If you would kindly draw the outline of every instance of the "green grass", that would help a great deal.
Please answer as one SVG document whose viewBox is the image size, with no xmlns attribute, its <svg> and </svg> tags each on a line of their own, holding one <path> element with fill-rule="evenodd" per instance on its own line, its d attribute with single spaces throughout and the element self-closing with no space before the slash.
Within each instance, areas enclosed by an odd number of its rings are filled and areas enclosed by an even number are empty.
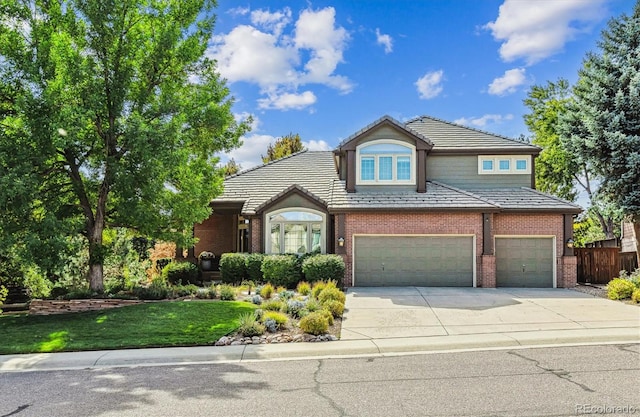
<svg viewBox="0 0 640 417">
<path fill-rule="evenodd" d="M 176 301 L 168 302 L 148 303 L 100 311 L 44 316 L 0 316 L 0 354 L 71 351 L 151 347 L 208 345 L 238 328 L 237 318 L 244 312 L 253 311 L 255 306 L 246 302 L 228 301 Z"/>
</svg>

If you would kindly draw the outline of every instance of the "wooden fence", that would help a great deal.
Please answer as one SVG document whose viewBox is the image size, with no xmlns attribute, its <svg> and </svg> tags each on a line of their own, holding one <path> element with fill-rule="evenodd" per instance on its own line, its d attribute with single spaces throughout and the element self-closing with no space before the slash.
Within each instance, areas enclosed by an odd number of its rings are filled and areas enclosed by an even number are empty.
<svg viewBox="0 0 640 417">
<path fill-rule="evenodd" d="M 618 248 L 576 248 L 574 251 L 577 258 L 577 268 L 578 282 L 600 284 L 607 284 L 611 279 L 618 277 L 621 270 L 632 271 L 638 267 L 635 253 L 620 253 Z"/>
</svg>

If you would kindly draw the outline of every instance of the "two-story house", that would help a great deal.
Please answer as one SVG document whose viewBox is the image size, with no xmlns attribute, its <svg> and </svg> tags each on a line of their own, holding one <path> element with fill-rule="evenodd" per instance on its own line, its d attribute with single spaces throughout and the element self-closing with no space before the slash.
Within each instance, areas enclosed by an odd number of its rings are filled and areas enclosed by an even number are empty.
<svg viewBox="0 0 640 417">
<path fill-rule="evenodd" d="M 206 250 L 219 254 L 227 252 L 301 253 L 314 252 L 342 254 L 347 266 L 345 281 L 346 286 L 458 286 L 573 287 L 576 282 L 576 260 L 571 247 L 573 216 L 581 211 L 580 207 L 535 190 L 535 158 L 541 150 L 536 146 L 429 117 L 418 117 L 404 124 L 385 116 L 344 140 L 334 151 L 303 152 L 227 177 L 223 194 L 213 201 L 211 217 L 193 229 L 198 241 L 194 252 Z"/>
</svg>

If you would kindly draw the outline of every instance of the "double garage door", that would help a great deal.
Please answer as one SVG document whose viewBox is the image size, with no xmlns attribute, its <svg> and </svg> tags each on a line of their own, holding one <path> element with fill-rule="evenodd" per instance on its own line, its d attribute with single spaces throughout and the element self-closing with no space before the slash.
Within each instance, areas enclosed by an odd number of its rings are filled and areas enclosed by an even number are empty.
<svg viewBox="0 0 640 417">
<path fill-rule="evenodd" d="M 361 235 L 354 237 L 354 286 L 443 286 L 472 287 L 474 283 L 474 236 L 401 236 L 387 235 L 383 236 Z M 550 237 L 495 237 L 496 287 L 526 287 L 549 288 L 554 286 L 554 239 Z"/>
<path fill-rule="evenodd" d="M 354 285 L 359 286 L 447 286 L 472 287 L 474 274 L 474 236 L 395 236 L 391 235 L 379 236 L 354 236 Z"/>
</svg>

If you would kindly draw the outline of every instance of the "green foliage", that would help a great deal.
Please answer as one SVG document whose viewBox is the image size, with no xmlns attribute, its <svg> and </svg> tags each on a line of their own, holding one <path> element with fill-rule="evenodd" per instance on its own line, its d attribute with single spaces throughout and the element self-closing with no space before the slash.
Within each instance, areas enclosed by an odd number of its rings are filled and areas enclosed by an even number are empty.
<svg viewBox="0 0 640 417">
<path fill-rule="evenodd" d="M 318 299 L 320 293 L 327 287 L 327 283 L 324 281 L 318 281 L 314 283 L 313 284 L 311 294 L 312 298 Z"/>
<path fill-rule="evenodd" d="M 236 297 L 236 293 L 235 288 L 229 285 L 220 285 L 218 291 L 221 300 L 226 301 L 234 301 Z"/>
<path fill-rule="evenodd" d="M 3 2 L 0 32 L 0 88 L 2 99 L 0 147 L 0 204 L 3 214 L 0 224 L 0 233 L 23 245 L 36 240 L 53 249 L 64 242 L 64 238 L 82 233 L 89 244 L 90 259 L 97 263 L 90 269 L 91 289 L 102 290 L 102 229 L 114 224 L 135 228 L 144 236 L 176 242 L 184 246 L 192 241 L 190 234 L 192 226 L 210 216 L 210 200 L 221 192 L 223 174 L 214 155 L 238 146 L 240 137 L 249 129 L 249 123 L 235 121 L 228 89 L 216 71 L 216 62 L 204 56 L 213 32 L 215 2 L 208 0 L 171 0 L 164 2 L 125 0 L 115 2 L 63 0 L 57 2 Z"/>
<path fill-rule="evenodd" d="M 2 307 L 3 304 L 6 299 L 8 292 L 7 288 L 1 285 L 0 286 L 0 307 Z M 0 308 L 0 313 L 2 313 L 2 309 Z"/>
<path fill-rule="evenodd" d="M 323 307 L 322 306 L 318 300 L 314 298 L 311 298 L 307 300 L 305 307 L 305 309 L 309 311 L 310 312 L 314 312 L 319 310 Z"/>
<path fill-rule="evenodd" d="M 301 319 L 299 323 L 299 327 L 306 333 L 314 335 L 320 335 L 326 333 L 328 329 L 329 325 L 328 319 L 323 313 L 319 312 L 314 312 L 307 315 Z"/>
<path fill-rule="evenodd" d="M 607 286 L 607 290 L 608 298 L 614 300 L 618 300 L 623 299 L 630 298 L 633 292 L 636 288 L 634 284 L 629 280 L 622 278 L 615 278 L 609 282 Z"/>
<path fill-rule="evenodd" d="M 318 311 L 318 312 L 323 315 L 327 319 L 329 326 L 333 325 L 334 323 L 334 317 L 332 313 L 327 309 L 325 308 L 323 308 Z"/>
<path fill-rule="evenodd" d="M 311 294 L 311 284 L 305 281 L 300 281 L 302 282 L 299 282 L 296 288 L 296 290 L 299 294 L 303 296 L 307 296 Z"/>
<path fill-rule="evenodd" d="M 241 165 L 236 162 L 234 158 L 231 158 L 222 168 L 224 172 L 225 176 L 229 176 L 234 175 L 241 171 L 242 169 Z"/>
<path fill-rule="evenodd" d="M 289 155 L 306 150 L 302 143 L 300 136 L 297 134 L 289 133 L 289 134 L 278 139 L 276 141 L 273 145 L 269 144 L 267 151 L 267 156 L 263 155 L 262 158 L 263 163 L 266 163 L 277 160 Z"/>
<path fill-rule="evenodd" d="M 328 286 L 321 291 L 318 296 L 318 300 L 323 304 L 330 300 L 334 300 L 339 302 L 344 305 L 346 301 L 346 295 L 341 291 L 337 288 Z"/>
<path fill-rule="evenodd" d="M 295 255 L 266 255 L 263 260 L 261 269 L 263 273 L 264 280 L 270 282 L 276 286 L 283 286 L 289 288 L 294 288 L 299 281 L 301 276 L 301 271 Z"/>
<path fill-rule="evenodd" d="M 200 278 L 200 272 L 197 266 L 190 262 L 170 262 L 162 271 L 162 278 L 169 283 L 174 284 L 182 283 L 183 284 L 193 284 L 198 282 Z"/>
<path fill-rule="evenodd" d="M 636 288 L 633 292 L 631 298 L 632 301 L 637 304 L 638 303 L 640 303 L 640 288 Z"/>
<path fill-rule="evenodd" d="M 253 313 L 244 313 L 240 315 L 238 320 L 239 326 L 238 330 L 240 334 L 246 337 L 261 336 L 265 331 L 265 327 L 258 321 Z"/>
<path fill-rule="evenodd" d="M 24 268 L 23 277 L 23 284 L 31 298 L 47 298 L 50 296 L 53 285 L 49 280 L 44 277 L 38 267 L 34 265 Z"/>
<path fill-rule="evenodd" d="M 175 285 L 170 287 L 170 298 L 176 298 L 181 297 L 194 296 L 199 293 L 199 286 L 192 284 L 187 285 Z"/>
<path fill-rule="evenodd" d="M 278 328 L 282 328 L 287 324 L 289 319 L 286 314 L 280 313 L 282 312 L 272 311 L 265 311 L 262 317 L 262 321 L 264 322 L 269 319 L 274 320 L 278 326 Z"/>
<path fill-rule="evenodd" d="M 259 293 L 264 299 L 269 299 L 273 296 L 274 292 L 275 291 L 273 285 L 270 283 L 266 283 L 268 284 L 263 285 L 260 290 Z"/>
<path fill-rule="evenodd" d="M 635 272 L 629 273 L 626 271 L 620 271 L 620 275 L 619 278 L 627 279 L 628 280 L 633 283 L 636 288 L 640 288 L 640 268 L 639 268 L 634 271 Z"/>
<path fill-rule="evenodd" d="M 251 253 L 246 256 L 245 261 L 246 273 L 249 279 L 255 282 L 263 282 L 263 276 L 261 268 L 264 255 L 260 253 Z"/>
<path fill-rule="evenodd" d="M 344 311 L 344 303 L 341 302 L 337 300 L 329 300 L 323 303 L 322 302 L 323 307 L 330 311 L 333 316 L 337 318 L 342 316 L 342 315 Z"/>
<path fill-rule="evenodd" d="M 163 278 L 159 277 L 153 279 L 151 283 L 148 286 L 136 287 L 133 290 L 133 294 L 140 299 L 145 300 L 159 300 L 166 299 L 169 293 L 169 288 L 166 282 Z"/>
<path fill-rule="evenodd" d="M 339 255 L 327 254 L 318 254 L 309 257 L 304 260 L 302 264 L 302 271 L 308 281 L 313 282 L 324 280 L 335 280 L 340 283 L 343 281 L 345 270 L 345 266 L 343 258 Z"/>
<path fill-rule="evenodd" d="M 268 300 L 270 301 L 265 301 L 261 306 L 262 309 L 270 311 L 283 311 L 285 308 L 285 304 L 283 301 L 279 300 Z"/>
<path fill-rule="evenodd" d="M 128 291 L 146 281 L 146 270 L 150 267 L 151 263 L 148 259 L 142 260 L 140 257 L 140 252 L 146 252 L 146 248 L 148 244 L 148 240 L 144 238 L 132 238 L 130 232 L 123 228 L 105 230 L 103 240 L 104 246 L 109 248 L 104 260 L 104 280 L 105 292 L 114 294 L 120 291 Z M 134 246 L 133 241 L 138 242 L 138 250 Z"/>
<path fill-rule="evenodd" d="M 574 222 L 573 227 L 573 232 L 574 246 L 577 248 L 583 248 L 588 243 L 605 239 L 606 237 L 599 223 L 591 216 L 587 216 L 586 218 Z"/>
<path fill-rule="evenodd" d="M 636 3 L 632 15 L 623 15 L 609 21 L 607 29 L 603 31 L 598 46 L 600 51 L 588 53 L 579 72 L 579 78 L 573 90 L 574 99 L 567 103 L 567 110 L 561 119 L 560 127 L 562 139 L 578 163 L 587 165 L 602 179 L 597 193 L 602 200 L 623 210 L 623 215 L 640 219 L 640 124 L 640 107 L 639 103 L 640 75 L 640 3 Z"/>
<path fill-rule="evenodd" d="M 237 284 L 241 283 L 246 277 L 245 254 L 239 253 L 225 253 L 221 255 L 220 262 L 220 272 L 222 281 L 226 283 Z"/>
</svg>

